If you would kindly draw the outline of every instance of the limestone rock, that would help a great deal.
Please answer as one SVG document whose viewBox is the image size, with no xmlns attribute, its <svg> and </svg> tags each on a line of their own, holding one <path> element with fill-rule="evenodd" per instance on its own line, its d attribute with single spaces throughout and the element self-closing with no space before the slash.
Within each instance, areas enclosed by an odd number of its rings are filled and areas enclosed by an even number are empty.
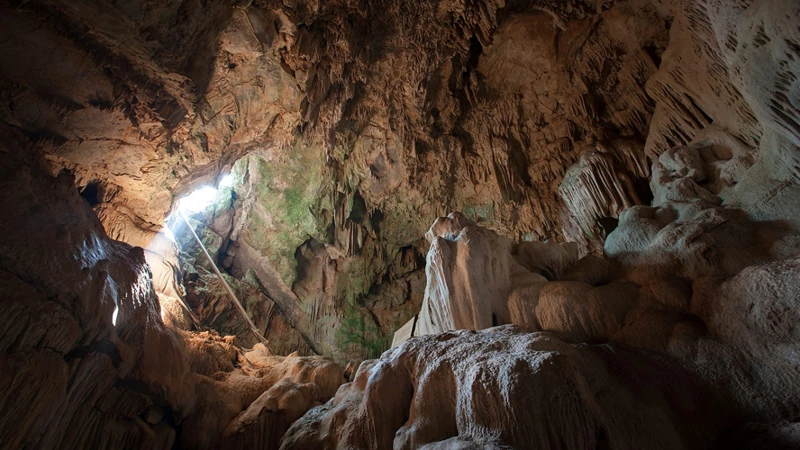
<svg viewBox="0 0 800 450">
<path fill-rule="evenodd" d="M 428 281 L 421 311 L 414 325 L 413 336 L 419 336 L 457 329 L 482 329 L 497 325 L 514 324 L 533 330 L 565 331 L 574 342 L 606 340 L 621 327 L 627 313 L 635 306 L 638 294 L 621 284 L 597 288 L 592 285 L 609 278 L 607 263 L 588 259 L 578 260 L 578 244 L 531 241 L 518 243 L 476 225 L 458 212 L 435 220 L 426 236 L 432 241 L 426 269 Z M 586 317 L 585 327 L 580 332 L 575 328 L 582 315 Z M 600 317 L 605 314 L 615 318 L 607 321 Z M 597 326 L 610 328 L 598 329 L 591 325 L 592 318 Z M 393 346 L 403 341 L 396 338 Z"/>
<path fill-rule="evenodd" d="M 583 239 L 582 233 L 591 236 L 592 241 L 603 242 L 605 236 L 615 228 L 615 221 L 621 212 L 642 202 L 634 189 L 632 169 L 640 179 L 647 178 L 649 170 L 640 170 L 641 161 L 637 161 L 636 157 L 642 159 L 642 153 L 634 148 L 630 155 L 634 160 L 634 167 L 627 167 L 624 160 L 620 160 L 609 154 L 591 150 L 586 151 L 581 154 L 579 162 L 568 169 L 559 187 L 559 193 L 567 208 L 580 226 L 579 230 L 570 230 L 568 237 L 575 240 Z"/>
<path fill-rule="evenodd" d="M 3 189 L 0 201 L 9 214 L 2 223 L 2 276 L 0 282 L 5 306 L 0 337 L 2 389 L 0 395 L 9 418 L 0 426 L 0 441 L 4 447 L 81 448 L 209 448 L 220 445 L 224 428 L 263 393 L 279 400 L 274 420 L 285 428 L 309 408 L 331 397 L 343 379 L 341 367 L 322 357 L 274 356 L 262 345 L 246 355 L 232 341 L 211 333 L 180 332 L 164 324 L 143 250 L 109 239 L 96 216 L 75 188 L 68 174 L 53 178 L 43 172 L 35 154 L 27 151 L 17 135 L 9 130 L 14 153 L 2 153 Z M 239 430 L 237 439 L 252 443 L 264 438 L 260 429 Z M 23 201 L 24 209 L 13 206 Z M 38 260 L 29 258 L 33 250 Z"/>
<path fill-rule="evenodd" d="M 353 382 L 343 386 L 330 403 L 312 410 L 289 429 L 281 448 L 420 448 L 587 448 L 606 446 L 610 448 L 680 448 L 711 441 L 725 415 L 725 408 L 703 384 L 701 380 L 683 369 L 673 361 L 623 348 L 606 346 L 570 346 L 546 333 L 524 333 L 513 327 L 501 327 L 479 332 L 455 331 L 414 339 L 384 354 L 380 360 L 362 363 Z"/>
<path fill-rule="evenodd" d="M 3 121 L 23 131 L 44 151 L 54 173 L 63 168 L 73 172 L 78 186 L 97 212 L 109 236 L 146 249 L 157 236 L 176 200 L 202 184 L 215 184 L 236 164 L 249 166 L 241 174 L 227 220 L 232 229 L 217 235 L 223 248 L 218 261 L 241 281 L 251 269 L 259 289 L 281 306 L 282 320 L 299 331 L 316 351 L 345 359 L 379 355 L 394 329 L 411 317 L 422 301 L 421 291 L 407 287 L 424 279 L 422 263 L 409 270 L 405 258 L 421 261 L 428 248 L 422 236 L 436 216 L 456 209 L 506 235 L 563 240 L 558 183 L 585 146 L 596 144 L 643 171 L 641 148 L 654 105 L 645 88 L 669 39 L 669 23 L 660 9 L 639 1 L 598 7 L 591 1 L 510 3 L 498 1 L 350 2 L 236 2 L 216 0 L 208 4 L 154 5 L 138 0 L 121 5 L 38 0 L 5 6 L 0 13 L 9 25 L 0 52 L 4 61 L 17 61 L 2 68 Z M 175 295 L 168 295 L 175 324 L 188 325 Z M 326 249 L 309 260 L 294 257 L 307 246 Z M 326 286 L 305 287 L 319 271 L 330 275 Z"/>
<path fill-rule="evenodd" d="M 6 0 L 0 3 L 0 210 L 0 406 L 0 448 L 208 448 L 221 447 L 347 448 L 685 448 L 795 446 L 800 401 L 797 323 L 800 244 L 800 7 L 795 0 L 538 0 L 526 2 L 497 0 L 151 1 Z M 231 308 L 209 264 L 174 222 L 177 200 L 202 185 L 221 185 L 213 206 L 188 218 L 269 342 L 257 343 Z M 410 327 L 389 351 L 390 336 L 406 322 Z M 329 355 L 360 369 L 353 375 L 324 356 Z"/>
</svg>

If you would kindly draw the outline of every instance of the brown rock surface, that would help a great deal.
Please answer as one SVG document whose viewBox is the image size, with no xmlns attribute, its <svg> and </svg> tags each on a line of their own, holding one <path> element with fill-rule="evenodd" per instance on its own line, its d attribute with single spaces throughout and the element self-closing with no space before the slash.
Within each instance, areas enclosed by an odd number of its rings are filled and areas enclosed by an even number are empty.
<svg viewBox="0 0 800 450">
<path fill-rule="evenodd" d="M 725 401 L 714 397 L 699 378 L 684 369 L 675 361 L 622 347 L 608 346 L 571 346 L 546 333 L 525 333 L 515 327 L 499 327 L 482 331 L 454 331 L 415 339 L 384 354 L 380 360 L 362 363 L 353 383 L 342 386 L 332 401 L 311 411 L 291 427 L 281 448 L 398 448 L 685 448 L 706 446 L 727 417 Z"/>
<path fill-rule="evenodd" d="M 343 359 L 376 356 L 388 345 L 389 337 L 421 304 L 422 258 L 427 249 L 421 236 L 437 216 L 456 209 L 509 235 L 563 239 L 557 184 L 584 147 L 599 142 L 644 142 L 647 120 L 654 107 L 644 88 L 668 39 L 668 24 L 658 7 L 624 3 L 600 7 L 592 2 L 382 2 L 253 2 L 243 6 L 216 0 L 200 10 L 197 5 L 156 5 L 141 0 L 117 7 L 105 3 L 40 0 L 5 6 L 2 14 L 15 24 L 0 50 L 5 59 L 25 62 L 3 68 L 4 94 L 10 102 L 2 117 L 42 144 L 54 170 L 69 168 L 94 205 L 110 237 L 147 248 L 175 200 L 201 183 L 213 181 L 247 153 L 249 161 L 239 163 L 232 226 L 218 234 L 231 261 L 229 271 L 241 280 L 251 270 L 258 288 L 280 305 L 284 320 L 302 334 L 312 349 Z M 315 281 L 318 272 L 326 273 L 325 286 Z M 36 67 L 36 77 L 25 78 L 26 69 Z M 35 46 L 54 50 L 27 52 Z"/>
<path fill-rule="evenodd" d="M 800 5 L 795 0 L 420 0 L 253 0 L 161 1 L 145 0 L 0 0 L 0 297 L 4 305 L 0 325 L 0 448 L 550 448 L 796 448 L 800 398 L 798 312 L 800 308 Z M 208 262 L 177 214 L 179 200 L 203 184 L 220 187 L 207 209 L 186 213 L 214 262 Z M 229 301 L 222 280 L 230 285 L 266 342 L 261 343 Z M 321 354 L 360 368 L 343 388 L 344 371 Z M 406 323 L 396 342 L 411 340 L 384 353 L 395 331 Z"/>
<path fill-rule="evenodd" d="M 7 212 L 0 229 L 2 257 L 2 364 L 0 371 L 3 420 L 0 429 L 0 445 L 4 448 L 167 448 L 211 448 L 220 444 L 225 427 L 264 393 L 273 399 L 270 414 L 277 427 L 284 427 L 314 404 L 330 398 L 343 380 L 341 368 L 325 357 L 274 356 L 262 346 L 245 355 L 232 341 L 213 334 L 181 333 L 163 323 L 143 249 L 109 239 L 95 214 L 75 190 L 72 177 L 64 172 L 55 179 L 43 173 L 35 155 L 21 143 L 15 132 L 7 129 L 11 153 L 2 153 L 2 209 Z M 239 428 L 235 439 L 278 445 L 274 435 L 264 436 L 260 429 Z"/>
</svg>

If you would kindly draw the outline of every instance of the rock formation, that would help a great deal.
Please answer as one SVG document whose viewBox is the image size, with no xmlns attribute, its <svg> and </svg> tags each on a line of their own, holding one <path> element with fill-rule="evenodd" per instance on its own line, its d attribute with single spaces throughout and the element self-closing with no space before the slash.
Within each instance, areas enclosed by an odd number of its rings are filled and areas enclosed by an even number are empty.
<svg viewBox="0 0 800 450">
<path fill-rule="evenodd" d="M 486 448 L 490 449 L 523 448 L 675 448 L 706 447 L 729 417 L 727 402 L 713 395 L 700 379 L 673 361 L 635 350 L 605 346 L 572 346 L 548 334 L 523 332 L 514 327 L 499 327 L 479 332 L 461 330 L 415 339 L 384 354 L 380 360 L 362 363 L 353 382 L 343 386 L 328 404 L 314 409 L 291 427 L 281 448 L 426 448 Z"/>
<path fill-rule="evenodd" d="M 458 212 L 437 220 L 426 235 L 431 242 L 427 267 L 428 283 L 422 308 L 409 334 L 415 337 L 383 354 L 379 360 L 362 362 L 353 382 L 342 387 L 328 404 L 314 409 L 289 429 L 281 448 L 661 448 L 707 448 L 747 422 L 764 422 L 739 435 L 769 445 L 797 446 L 793 422 L 800 410 L 800 369 L 793 357 L 798 350 L 798 314 L 800 303 L 800 232 L 779 221 L 755 221 L 742 210 L 720 205 L 736 186 L 725 182 L 725 175 L 738 179 L 752 167 L 735 139 L 712 129 L 700 133 L 688 146 L 669 149 L 653 165 L 654 206 L 635 206 L 622 211 L 619 226 L 604 243 L 608 260 L 589 255 L 578 261 L 575 248 L 565 244 L 517 242 L 477 226 Z M 775 435 L 757 437 L 759 427 Z"/>
<path fill-rule="evenodd" d="M 568 169 L 559 187 L 559 193 L 567 208 L 573 215 L 579 226 L 580 235 L 569 235 L 574 241 L 587 240 L 602 243 L 606 235 L 615 229 L 621 212 L 635 205 L 641 205 L 642 201 L 636 191 L 627 167 L 619 158 L 607 153 L 590 150 L 581 154 L 579 162 Z M 639 165 L 643 164 L 644 156 L 640 149 L 633 148 L 631 152 L 635 172 L 640 180 L 646 180 L 650 170 L 642 170 Z"/>
<path fill-rule="evenodd" d="M 5 128 L 9 153 L 2 153 L 2 209 L 7 212 L 0 228 L 3 303 L 0 377 L 3 420 L 0 429 L 0 447 L 9 448 L 209 448 L 243 442 L 266 448 L 277 448 L 281 436 L 289 424 L 309 408 L 330 398 L 343 380 L 343 370 L 331 360 L 319 357 L 275 356 L 262 345 L 245 354 L 232 340 L 207 333 L 187 334 L 164 325 L 143 250 L 108 238 L 98 218 L 74 187 L 72 175 L 64 173 L 55 178 L 43 173 L 31 150 L 23 145 L 14 131 Z"/>
<path fill-rule="evenodd" d="M 436 217 L 455 209 L 510 236 L 564 239 L 557 185 L 584 146 L 620 139 L 643 142 L 653 103 L 646 94 L 646 84 L 668 42 L 669 22 L 661 7 L 635 4 L 597 5 L 592 2 L 425 2 L 411 5 L 406 2 L 253 2 L 239 5 L 220 0 L 202 7 L 188 2 L 179 7 L 136 1 L 126 6 L 41 0 L 5 3 L 3 14 L 9 24 L 1 51 L 5 60 L 21 61 L 3 68 L 5 120 L 40 144 L 55 170 L 69 169 L 112 237 L 147 249 L 178 198 L 232 170 L 237 179 L 229 226 L 219 228 L 219 263 L 230 257 L 228 271 L 280 304 L 284 321 L 302 334 L 310 347 L 343 360 L 377 355 L 388 346 L 389 336 L 421 306 L 426 243 L 421 237 Z M 316 280 L 325 272 L 324 289 Z"/>
<path fill-rule="evenodd" d="M 800 256 L 800 7 L 795 0 L 418 0 L 203 0 L 0 0 L 0 205 L 0 289 L 5 306 L 0 322 L 0 447 L 7 448 L 722 448 L 798 448 L 800 370 L 797 363 Z M 190 211 L 180 204 L 200 187 L 217 189 L 205 207 Z M 241 300 L 247 321 L 234 306 L 224 284 Z"/>
</svg>

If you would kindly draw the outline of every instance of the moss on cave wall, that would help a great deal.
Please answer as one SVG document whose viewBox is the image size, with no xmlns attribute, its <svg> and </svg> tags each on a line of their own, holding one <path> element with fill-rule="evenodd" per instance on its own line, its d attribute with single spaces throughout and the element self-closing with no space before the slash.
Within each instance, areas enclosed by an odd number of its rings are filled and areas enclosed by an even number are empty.
<svg viewBox="0 0 800 450">
<path fill-rule="evenodd" d="M 258 264 L 269 264 L 287 290 L 292 290 L 303 275 L 298 269 L 298 249 L 308 242 L 314 241 L 332 249 L 327 255 L 333 281 L 326 292 L 307 295 L 303 290 L 295 291 L 299 307 L 309 319 L 302 331 L 317 351 L 343 361 L 375 357 L 388 348 L 394 331 L 416 314 L 424 291 L 424 255 L 428 246 L 423 236 L 435 218 L 446 213 L 427 203 L 418 190 L 380 190 L 383 186 L 363 169 L 366 154 L 375 150 L 355 141 L 347 151 L 339 149 L 332 158 L 343 158 L 330 166 L 326 163 L 324 150 L 318 145 L 297 143 L 291 147 L 253 153 L 236 162 L 233 169 L 233 196 L 224 194 L 214 207 L 214 217 L 235 212 L 240 230 L 237 238 L 262 254 Z M 479 198 L 467 200 L 461 197 L 453 199 L 453 204 L 466 204 L 464 210 L 473 220 L 484 222 L 497 222 L 494 204 Z M 403 252 L 412 248 L 416 257 L 410 267 L 403 261 Z M 219 238 L 210 246 L 216 250 L 223 243 Z M 252 282 L 270 295 L 269 289 Z"/>
<path fill-rule="evenodd" d="M 344 186 L 337 186 L 325 162 L 325 152 L 318 146 L 298 144 L 291 148 L 273 152 L 254 153 L 236 162 L 233 169 L 235 193 L 246 201 L 238 206 L 243 216 L 242 230 L 239 239 L 260 252 L 278 273 L 287 288 L 293 288 L 298 276 L 296 253 L 298 248 L 309 239 L 331 244 L 330 228 L 334 217 L 334 194 L 339 195 L 340 213 L 348 218 L 354 209 L 356 194 L 345 180 Z M 299 298 L 301 309 L 314 319 L 308 334 L 317 337 L 316 345 L 319 351 L 342 360 L 375 356 L 387 348 L 391 340 L 390 334 L 384 333 L 364 306 L 364 300 L 387 267 L 386 249 L 376 244 L 377 230 L 372 230 L 369 214 L 362 219 L 370 235 L 353 254 L 337 262 L 337 281 L 332 295 L 335 306 L 332 314 L 320 316 L 313 312 L 320 300 L 316 298 Z"/>
<path fill-rule="evenodd" d="M 352 355 L 358 358 L 376 358 L 391 345 L 391 335 L 385 334 L 363 307 L 347 302 L 342 306 L 340 324 L 335 336 L 335 345 L 340 352 Z"/>
<path fill-rule="evenodd" d="M 417 279 L 424 269 L 417 256 L 410 266 L 401 261 L 403 252 L 414 246 L 416 255 L 424 255 L 427 246 L 422 236 L 438 214 L 414 191 L 393 197 L 387 203 L 365 188 L 364 173 L 352 169 L 360 154 L 369 150 L 363 146 L 351 148 L 350 160 L 331 165 L 326 164 L 325 153 L 321 146 L 297 143 L 293 146 L 252 153 L 233 164 L 233 188 L 222 188 L 213 208 L 202 218 L 207 224 L 227 215 L 234 222 L 230 238 L 255 249 L 262 257 L 248 262 L 267 266 L 278 274 L 285 290 L 296 292 L 299 309 L 309 318 L 301 330 L 315 350 L 343 361 L 375 357 L 388 348 L 395 329 L 413 316 L 421 302 L 424 285 L 416 285 L 412 293 L 407 276 L 417 270 Z M 325 292 L 309 293 L 302 289 L 295 291 L 296 285 L 307 275 L 307 270 L 298 270 L 299 263 L 307 265 L 311 261 L 298 259 L 298 249 L 310 242 L 316 242 L 331 250 L 321 255 L 328 270 Z M 225 236 L 196 222 L 196 228 L 215 255 L 228 244 Z M 273 298 L 275 285 L 268 286 L 260 280 L 243 280 Z M 198 253 L 195 264 L 205 264 Z M 255 297 L 241 299 L 246 303 L 254 302 Z"/>
<path fill-rule="evenodd" d="M 468 205 L 464 207 L 462 212 L 469 218 L 474 221 L 477 222 L 482 219 L 486 220 L 495 221 L 494 204 L 488 204 L 486 205 Z"/>
<path fill-rule="evenodd" d="M 247 221 L 240 238 L 268 258 L 287 286 L 291 286 L 296 276 L 296 261 L 294 255 L 297 247 L 311 237 L 323 241 L 327 223 L 323 223 L 321 211 L 332 208 L 327 187 L 324 183 L 325 161 L 324 151 L 316 146 L 298 143 L 286 151 L 250 155 L 240 160 L 234 165 L 235 183 L 238 187 L 238 195 L 252 199 L 248 212 Z"/>
</svg>

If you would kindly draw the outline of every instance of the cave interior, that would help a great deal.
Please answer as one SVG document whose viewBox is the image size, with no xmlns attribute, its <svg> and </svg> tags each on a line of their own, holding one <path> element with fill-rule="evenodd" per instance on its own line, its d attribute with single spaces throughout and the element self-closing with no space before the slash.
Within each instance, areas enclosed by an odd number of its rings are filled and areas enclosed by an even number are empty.
<svg viewBox="0 0 800 450">
<path fill-rule="evenodd" d="M 784 0 L 0 0 L 0 442 L 3 449 L 658 449 L 800 449 L 800 1 Z"/>
</svg>

